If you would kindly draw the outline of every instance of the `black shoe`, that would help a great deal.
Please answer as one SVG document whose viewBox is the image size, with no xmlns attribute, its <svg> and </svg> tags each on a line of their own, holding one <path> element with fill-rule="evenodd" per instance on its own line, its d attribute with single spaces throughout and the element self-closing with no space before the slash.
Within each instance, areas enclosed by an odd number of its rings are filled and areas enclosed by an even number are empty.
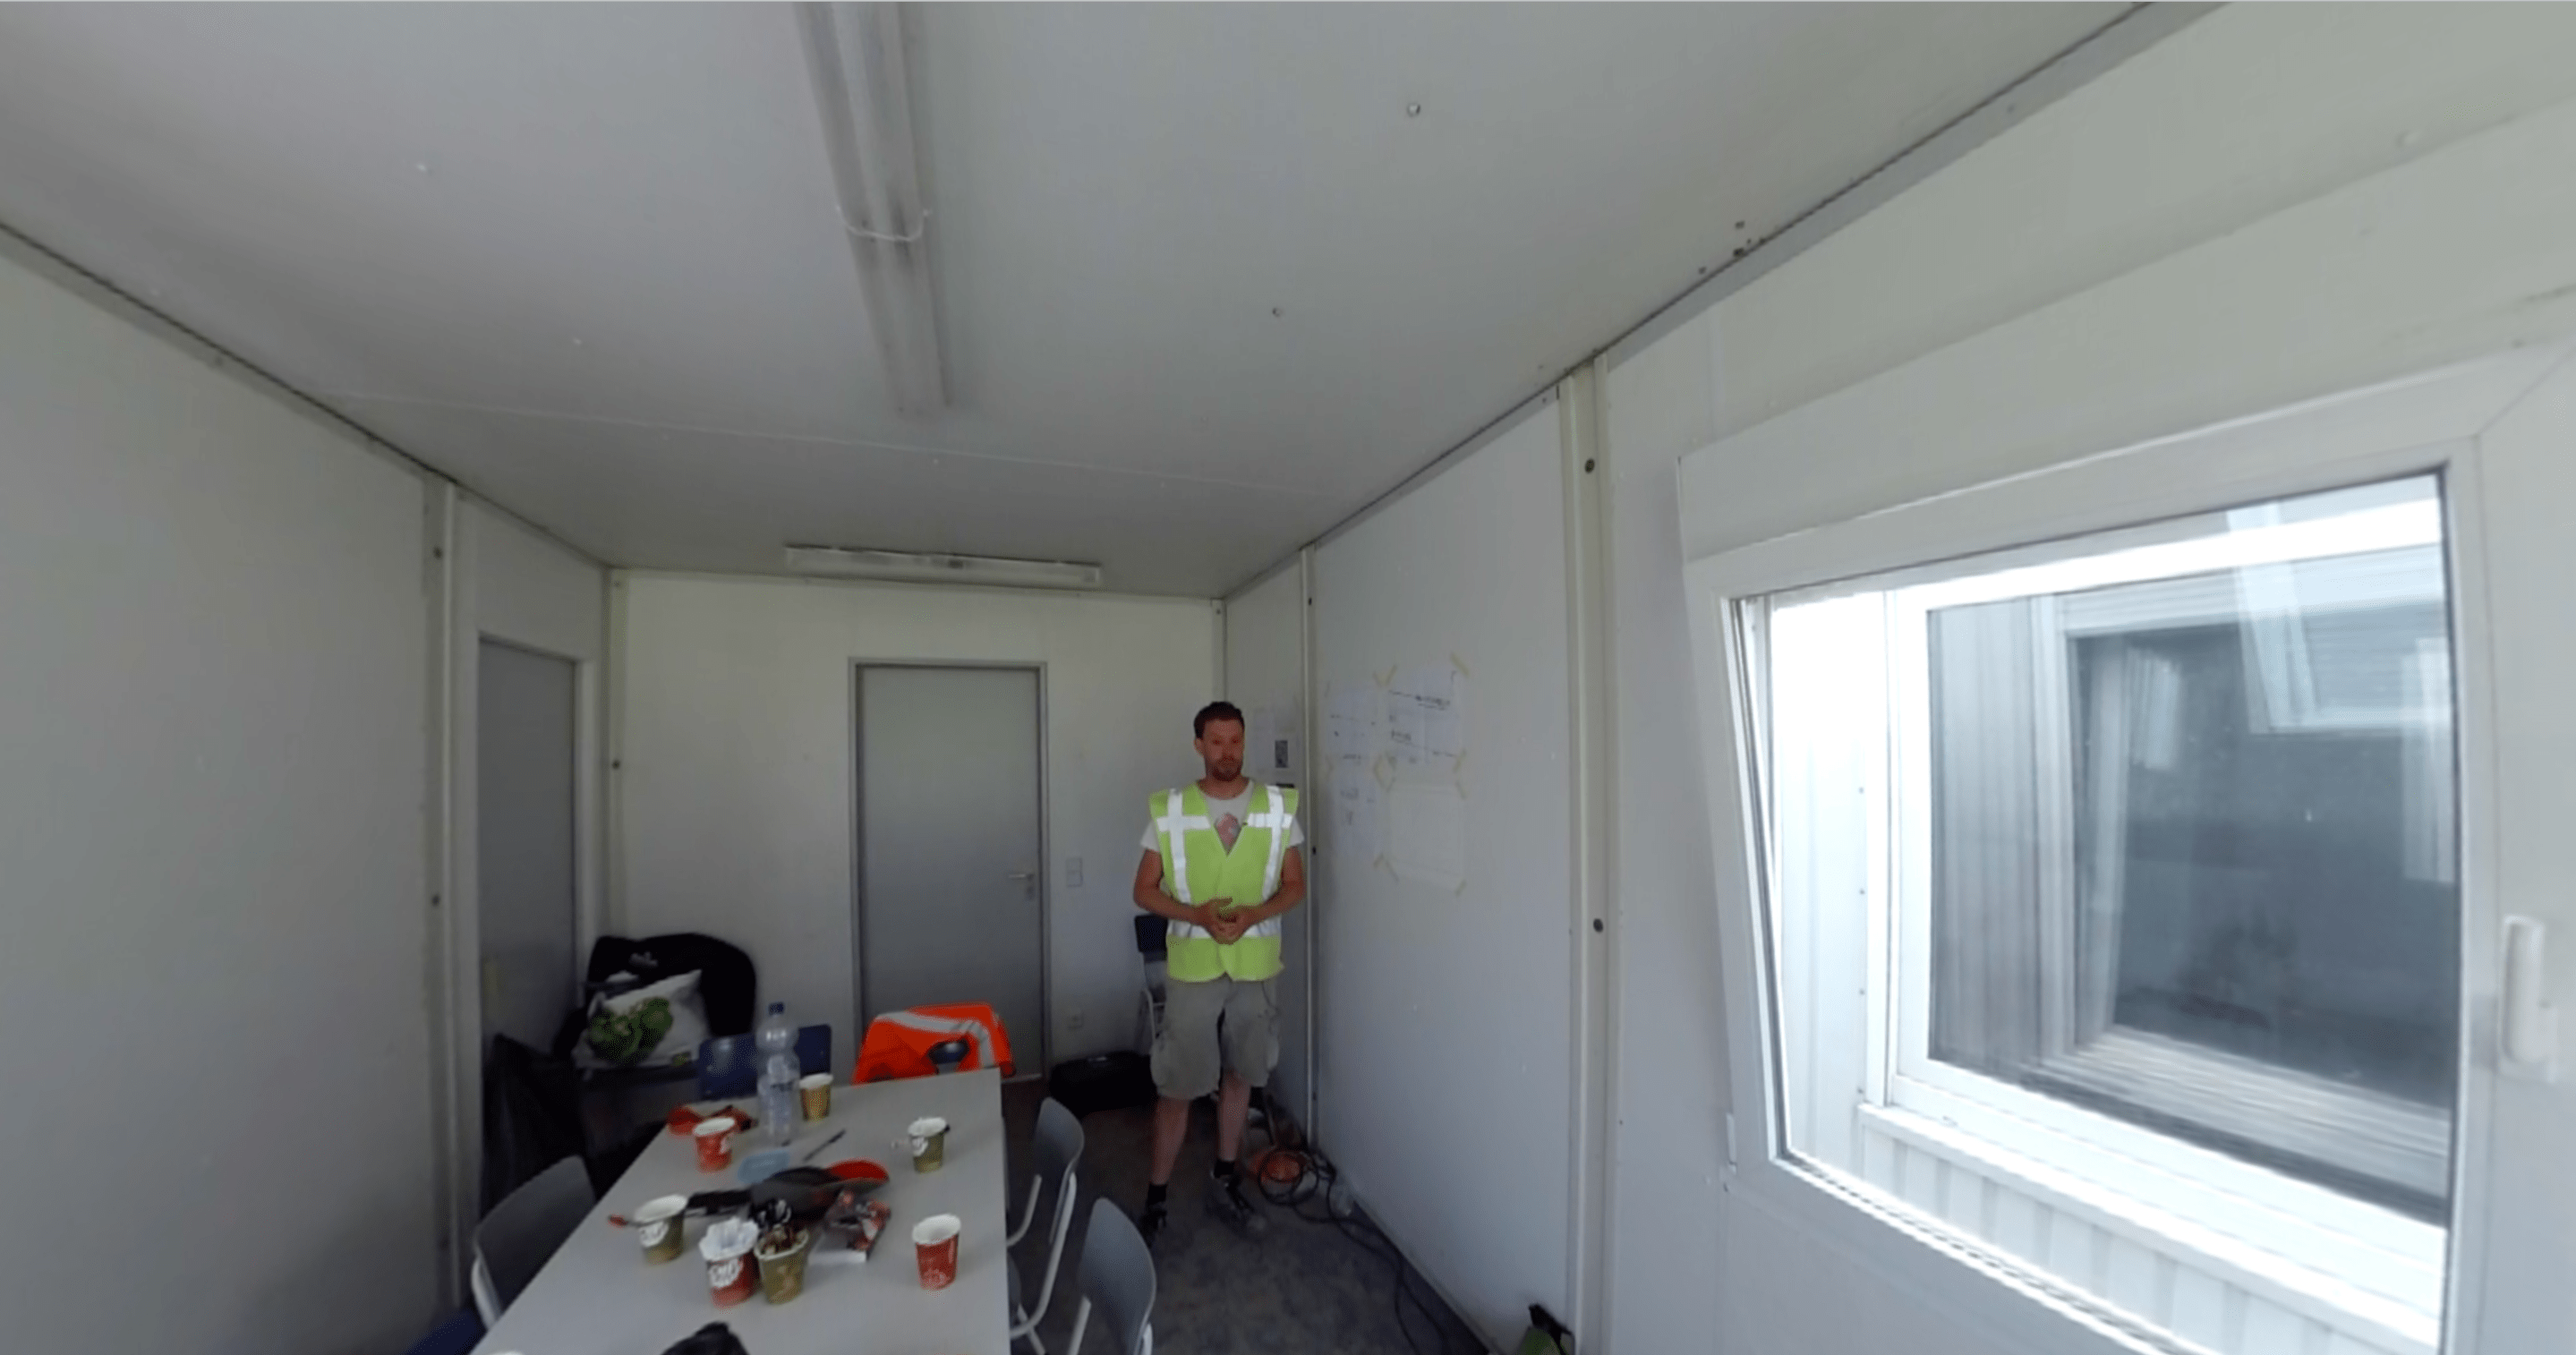
<svg viewBox="0 0 2576 1355">
<path fill-rule="evenodd" d="M 1204 1196 L 1207 1211 L 1224 1222 L 1239 1235 L 1249 1239 L 1263 1237 L 1269 1229 L 1268 1220 L 1245 1192 L 1242 1176 L 1211 1180 Z"/>
<path fill-rule="evenodd" d="M 1154 1245 L 1168 1220 L 1167 1210 L 1162 1204 L 1147 1206 L 1138 1216 L 1137 1226 L 1140 1236 L 1150 1250 Z"/>
</svg>

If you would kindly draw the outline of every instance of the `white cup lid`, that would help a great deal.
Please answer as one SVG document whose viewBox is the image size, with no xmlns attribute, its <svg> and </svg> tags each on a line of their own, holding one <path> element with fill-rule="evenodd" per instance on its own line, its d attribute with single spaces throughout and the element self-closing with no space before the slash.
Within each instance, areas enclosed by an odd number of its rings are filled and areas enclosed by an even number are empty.
<svg viewBox="0 0 2576 1355">
<path fill-rule="evenodd" d="M 719 1261 L 751 1253 L 758 1238 L 758 1228 L 747 1220 L 730 1219 L 712 1225 L 700 1243 L 701 1254 L 707 1261 Z"/>
<path fill-rule="evenodd" d="M 925 1117 L 914 1121 L 908 1127 L 908 1133 L 915 1138 L 925 1138 L 945 1131 L 949 1124 L 941 1117 Z"/>
<path fill-rule="evenodd" d="M 830 1087 L 834 1081 L 830 1073 L 818 1073 L 806 1076 L 800 1080 L 799 1087 L 806 1089 L 820 1089 Z"/>
<path fill-rule="evenodd" d="M 700 1122 L 692 1131 L 695 1136 L 707 1137 L 729 1132 L 736 1128 L 736 1122 L 728 1116 L 718 1116 Z"/>
<path fill-rule="evenodd" d="M 917 1224 L 911 1234 L 916 1245 L 927 1246 L 940 1244 L 958 1236 L 962 1228 L 962 1222 L 958 1216 L 947 1214 L 930 1216 Z"/>
<path fill-rule="evenodd" d="M 669 1195 L 649 1200 L 635 1210 L 632 1216 L 632 1221 L 645 1222 L 658 1221 L 684 1212 L 688 1204 L 687 1196 Z"/>
</svg>

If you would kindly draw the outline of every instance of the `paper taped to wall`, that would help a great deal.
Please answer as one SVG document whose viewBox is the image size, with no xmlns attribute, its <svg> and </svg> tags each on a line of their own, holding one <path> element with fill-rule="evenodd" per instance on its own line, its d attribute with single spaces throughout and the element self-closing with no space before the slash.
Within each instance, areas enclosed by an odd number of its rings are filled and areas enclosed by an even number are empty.
<svg viewBox="0 0 2576 1355">
<path fill-rule="evenodd" d="M 1384 691 L 1371 679 L 1363 678 L 1355 682 L 1332 682 L 1327 686 L 1325 719 L 1326 753 L 1330 761 L 1326 770 L 1338 784 L 1369 778 L 1383 748 Z"/>
<path fill-rule="evenodd" d="M 1384 854 L 1398 878 L 1453 892 L 1463 889 L 1467 876 L 1465 799 L 1453 783 L 1398 782 L 1387 794 L 1388 816 Z"/>
<path fill-rule="evenodd" d="M 1452 662 L 1444 662 L 1400 668 L 1385 695 L 1386 743 L 1399 779 L 1448 778 L 1465 750 L 1465 677 Z"/>
<path fill-rule="evenodd" d="M 1363 769 L 1354 775 L 1338 775 L 1332 788 L 1330 842 L 1335 859 L 1363 869 L 1380 856 L 1379 826 L 1381 810 L 1381 790 L 1375 778 Z"/>
</svg>

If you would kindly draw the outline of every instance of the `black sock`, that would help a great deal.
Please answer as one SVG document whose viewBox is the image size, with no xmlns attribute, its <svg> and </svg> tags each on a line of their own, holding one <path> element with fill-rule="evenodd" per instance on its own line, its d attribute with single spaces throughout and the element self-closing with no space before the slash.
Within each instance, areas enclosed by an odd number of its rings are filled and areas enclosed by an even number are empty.
<svg viewBox="0 0 2576 1355">
<path fill-rule="evenodd" d="M 1237 1175 L 1237 1165 L 1235 1161 L 1222 1159 L 1213 1161 L 1211 1173 L 1213 1179 L 1221 1181 L 1233 1181 Z"/>
<path fill-rule="evenodd" d="M 1148 1211 L 1166 1208 L 1168 1184 L 1149 1184 L 1146 1196 L 1145 1207 Z"/>
</svg>

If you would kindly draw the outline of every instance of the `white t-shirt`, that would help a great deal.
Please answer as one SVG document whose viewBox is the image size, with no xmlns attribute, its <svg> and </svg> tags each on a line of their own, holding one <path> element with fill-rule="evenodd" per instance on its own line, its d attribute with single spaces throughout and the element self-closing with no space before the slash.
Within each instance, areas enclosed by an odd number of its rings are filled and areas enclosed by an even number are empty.
<svg viewBox="0 0 2576 1355">
<path fill-rule="evenodd" d="M 1247 781 L 1243 793 L 1228 799 L 1206 796 L 1209 818 L 1229 852 L 1240 830 L 1251 800 L 1253 783 Z M 1141 847 L 1147 851 L 1159 851 L 1162 845 L 1161 834 L 1150 821 L 1144 832 Z M 1304 843 L 1302 828 L 1292 816 L 1287 845 L 1292 848 Z"/>
</svg>

